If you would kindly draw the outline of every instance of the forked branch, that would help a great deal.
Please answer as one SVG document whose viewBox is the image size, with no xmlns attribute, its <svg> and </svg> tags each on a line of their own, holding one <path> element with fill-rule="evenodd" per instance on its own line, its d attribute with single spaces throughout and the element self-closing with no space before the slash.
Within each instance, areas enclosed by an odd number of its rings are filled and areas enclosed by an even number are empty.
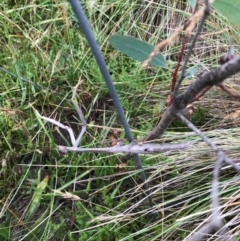
<svg viewBox="0 0 240 241">
<path fill-rule="evenodd" d="M 182 93 L 176 96 L 173 96 L 172 104 L 168 107 L 158 125 L 149 133 L 147 135 L 144 139 L 144 141 L 148 141 L 153 140 L 160 137 L 165 131 L 176 115 L 176 113 L 183 112 L 186 108 L 188 104 L 189 104 L 200 94 L 207 88 L 214 85 L 221 86 L 224 80 L 239 72 L 240 72 L 240 55 L 236 55 L 233 59 L 221 66 L 215 69 L 208 72 L 204 73 L 197 77 L 197 79 Z"/>
<path fill-rule="evenodd" d="M 229 230 L 225 225 L 223 219 L 220 214 L 219 195 L 219 180 L 221 167 L 224 163 L 232 166 L 236 171 L 240 172 L 240 166 L 236 164 L 233 160 L 229 158 L 207 137 L 195 126 L 184 116 L 180 112 L 176 115 L 191 129 L 206 143 L 210 146 L 212 150 L 216 153 L 217 159 L 215 162 L 213 173 L 213 177 L 211 195 L 211 210 L 212 214 L 210 223 L 206 225 L 199 230 L 187 240 L 190 241 L 195 241 L 202 240 L 210 235 L 219 232 L 224 238 L 228 237 L 227 241 L 233 241 L 235 240 L 233 236 L 229 234 Z"/>
<path fill-rule="evenodd" d="M 79 147 L 81 140 L 85 133 L 87 128 L 87 124 L 81 109 L 78 104 L 76 100 L 76 90 L 80 83 L 78 83 L 73 90 L 72 99 L 71 99 L 74 106 L 82 123 L 82 128 L 80 133 L 76 139 L 73 131 L 71 127 L 64 125 L 58 121 L 51 118 L 45 117 L 39 114 L 38 110 L 35 110 L 38 117 L 59 127 L 68 131 L 70 138 L 72 146 L 71 147 L 65 146 L 57 146 L 58 150 L 65 153 L 70 152 L 80 152 L 101 153 L 121 153 L 142 154 L 146 154 L 170 151 L 186 148 L 193 144 L 195 142 L 189 142 L 177 144 L 164 144 L 146 143 L 140 142 L 142 143 L 133 142 L 127 145 L 121 142 L 116 145 L 112 147 L 100 148 L 83 148 Z"/>
</svg>

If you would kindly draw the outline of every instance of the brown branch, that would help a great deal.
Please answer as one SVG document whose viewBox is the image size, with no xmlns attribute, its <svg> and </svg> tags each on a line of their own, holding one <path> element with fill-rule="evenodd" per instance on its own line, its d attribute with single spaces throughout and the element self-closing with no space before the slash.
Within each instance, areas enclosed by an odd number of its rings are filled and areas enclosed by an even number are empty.
<svg viewBox="0 0 240 241">
<path fill-rule="evenodd" d="M 174 107 L 172 106 L 171 106 L 167 108 L 167 109 L 164 113 L 162 118 L 161 119 L 159 123 L 152 131 L 147 134 L 143 140 L 144 142 L 156 139 L 163 135 L 166 130 L 175 117 L 175 110 L 171 109 Z"/>
<path fill-rule="evenodd" d="M 205 7 L 205 8 L 194 14 L 190 19 L 189 25 L 187 29 L 187 32 L 189 33 L 192 28 L 196 24 L 198 17 L 203 16 L 203 18 L 192 41 L 191 45 L 189 49 L 183 65 L 181 75 L 177 82 L 171 97 L 171 101 L 172 103 L 172 98 L 175 99 L 175 106 L 179 108 L 175 109 L 174 103 L 167 109 L 158 125 L 149 133 L 147 135 L 144 139 L 144 141 L 147 141 L 155 139 L 159 137 L 165 132 L 167 128 L 173 120 L 176 112 L 177 114 L 178 110 L 180 110 L 187 107 L 186 106 L 191 102 L 186 103 L 188 104 L 183 104 L 184 96 L 181 97 L 181 101 L 182 102 L 178 103 L 182 105 L 176 105 L 176 103 L 180 100 L 175 97 L 183 79 L 184 79 L 185 72 L 189 59 L 194 47 L 198 37 L 202 31 L 203 25 L 206 19 L 210 12 L 210 7 L 208 1 L 206 0 Z M 188 101 L 192 100 L 196 97 L 198 93 L 202 92 L 202 90 L 200 90 Z M 173 75 L 173 83 L 175 86 L 174 79 L 174 74 L 176 75 L 176 70 Z M 179 54 L 179 59 L 181 59 L 183 55 Z M 183 50 L 184 45 L 183 44 L 181 53 Z M 186 34 L 186 38 L 188 38 L 188 34 Z M 191 21 L 193 24 L 190 25 Z M 179 66 L 179 61 L 178 64 Z"/>
<path fill-rule="evenodd" d="M 182 42 L 182 44 L 181 49 L 178 55 L 178 61 L 174 71 L 172 74 L 172 81 L 171 92 L 172 94 L 174 90 L 177 82 L 177 76 L 179 69 L 180 68 L 184 53 L 186 45 L 187 41 L 188 42 L 190 34 L 189 33 L 189 32 L 193 32 L 188 30 L 188 34 L 186 33 Z M 198 7 L 199 3 L 197 3 L 194 9 L 191 17 L 187 22 L 185 25 L 185 26 L 189 26 L 191 25 L 191 21 L 193 21 L 195 15 Z M 198 36 L 200 32 L 199 30 L 195 36 Z M 188 57 L 185 62 L 185 66 L 187 61 L 188 63 Z M 189 49 L 188 53 L 192 51 L 192 49 Z M 206 20 L 204 19 L 202 22 L 203 22 Z M 189 27 L 188 28 L 189 30 Z"/>
<path fill-rule="evenodd" d="M 183 38 L 181 50 L 178 56 L 178 62 L 176 67 L 172 75 L 172 79 L 171 94 L 174 90 L 177 82 L 177 75 L 182 61 L 185 48 L 187 41 L 188 43 L 188 38 L 185 34 L 184 40 Z"/>
<path fill-rule="evenodd" d="M 225 92 L 229 94 L 231 96 L 239 100 L 240 100 L 240 94 L 232 90 L 226 86 L 222 84 L 217 85 Z"/>
<path fill-rule="evenodd" d="M 144 139 L 144 141 L 148 141 L 153 140 L 160 137 L 166 130 L 176 115 L 176 113 L 183 111 L 187 106 L 189 104 L 201 93 L 206 89 L 214 85 L 220 86 L 224 80 L 230 77 L 240 71 L 240 54 L 233 59 L 221 66 L 209 72 L 204 73 L 197 78 L 195 82 L 194 82 L 188 87 L 186 89 L 183 93 L 173 98 L 172 105 L 168 107 L 162 118 L 156 127 L 149 133 L 147 135 Z"/>
<path fill-rule="evenodd" d="M 203 28 L 203 26 L 207 18 L 210 13 L 210 6 L 208 1 L 206 0 L 205 3 L 206 6 L 205 6 L 204 10 L 199 11 L 199 13 L 192 16 L 191 23 L 189 27 L 189 28 L 194 27 L 197 21 L 196 19 L 199 17 L 203 16 L 202 20 L 199 25 L 192 41 L 186 57 L 183 65 L 181 75 L 177 82 L 173 95 L 176 95 L 181 84 L 185 76 L 185 72 L 191 55 L 195 46 L 197 40 Z M 188 37 L 188 32 L 191 32 L 192 30 L 187 29 L 186 34 Z M 201 13 L 202 12 L 204 13 Z"/>
<path fill-rule="evenodd" d="M 210 8 L 209 7 L 208 0 L 205 8 L 201 8 L 197 13 L 196 11 L 198 4 L 196 6 L 192 15 L 187 22 L 176 29 L 172 35 L 163 41 L 157 44 L 152 52 L 148 57 L 143 63 L 142 65 L 144 69 L 145 68 L 148 67 L 149 64 L 153 58 L 159 54 L 159 51 L 165 47 L 169 46 L 172 42 L 176 40 L 177 36 L 178 37 L 182 30 L 184 30 L 186 26 L 186 31 L 185 35 L 187 39 L 188 39 L 196 25 L 200 18 L 206 14 L 206 7 L 209 11 Z"/>
<path fill-rule="evenodd" d="M 213 86 L 209 86 L 203 90 L 197 97 L 194 97 L 196 98 L 191 101 L 193 102 L 198 101 L 206 92 L 210 90 Z"/>
</svg>

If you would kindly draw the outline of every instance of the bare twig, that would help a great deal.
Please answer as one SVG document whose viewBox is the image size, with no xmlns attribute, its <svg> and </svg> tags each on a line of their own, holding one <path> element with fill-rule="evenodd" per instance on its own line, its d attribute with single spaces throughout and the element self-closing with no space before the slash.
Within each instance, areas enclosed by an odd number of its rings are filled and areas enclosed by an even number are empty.
<svg viewBox="0 0 240 241">
<path fill-rule="evenodd" d="M 147 134 L 143 140 L 144 142 L 149 141 L 156 139 L 162 135 L 163 135 L 166 130 L 171 123 L 172 121 L 175 117 L 175 113 L 171 108 L 171 106 L 167 108 L 167 109 L 164 113 L 159 123 L 152 131 Z"/>
<path fill-rule="evenodd" d="M 148 141 L 153 140 L 160 137 L 166 130 L 174 118 L 175 114 L 184 110 L 187 106 L 190 103 L 203 91 L 210 86 L 217 85 L 221 84 L 224 80 L 239 72 L 240 70 L 240 55 L 236 55 L 233 59 L 221 66 L 209 72 L 206 72 L 199 76 L 198 77 L 195 82 L 194 82 L 188 87 L 186 89 L 183 93 L 173 98 L 172 105 L 168 107 L 158 125 L 149 133 L 147 135 L 144 139 L 144 141 Z"/>
<path fill-rule="evenodd" d="M 76 138 L 76 143 L 74 144 L 77 144 L 72 146 L 75 147 L 79 146 L 81 140 L 85 132 L 86 132 L 87 124 L 85 120 L 84 116 L 81 109 L 80 110 L 79 106 L 75 100 L 76 92 L 76 91 L 78 87 L 81 83 L 80 81 L 74 88 L 73 91 L 72 99 L 71 99 L 74 106 L 82 123 L 83 124 L 82 129 L 77 139 Z"/>
<path fill-rule="evenodd" d="M 83 136 L 86 131 L 87 125 L 83 114 L 81 110 L 75 100 L 77 86 L 81 83 L 78 83 L 73 91 L 72 101 L 75 107 L 80 119 L 83 124 L 82 130 L 81 130 L 80 134 L 76 140 L 72 128 L 68 126 L 64 125 L 58 121 L 54 120 L 55 119 L 45 117 L 39 114 L 40 113 L 36 110 L 37 116 L 44 120 L 53 124 L 59 127 L 68 131 L 71 141 L 72 147 L 62 146 L 57 146 L 58 150 L 59 150 L 65 153 L 68 152 L 81 152 L 102 153 L 122 153 L 141 154 L 156 153 L 160 152 L 176 150 L 186 148 L 195 142 L 191 142 L 176 144 L 166 144 L 144 143 L 136 143 L 132 142 L 131 144 L 127 145 L 123 145 L 123 143 L 118 143 L 118 145 L 112 147 L 102 148 L 82 148 L 78 147 L 81 140 Z"/>
<path fill-rule="evenodd" d="M 189 40 L 190 35 L 189 34 L 185 34 L 184 39 L 183 37 L 181 49 L 178 55 L 178 59 L 177 64 L 173 73 L 172 74 L 172 82 L 171 91 L 171 95 L 169 96 L 170 100 L 169 102 L 171 102 L 172 96 L 172 94 L 175 88 L 177 82 L 177 78 L 180 66 L 181 66 L 182 60 L 183 58 L 186 45 L 186 44 Z M 192 16 L 196 13 L 199 3 L 197 2 L 192 14 Z M 191 17 L 188 21 L 189 22 L 191 21 Z"/>
<path fill-rule="evenodd" d="M 135 144 L 137 143 L 132 143 L 128 145 L 123 145 L 122 143 L 118 143 L 116 146 L 103 148 L 85 148 L 73 147 L 61 146 L 57 146 L 58 150 L 59 150 L 65 153 L 68 152 L 80 152 L 101 153 L 126 153 L 137 154 L 135 153 L 141 154 L 160 153 L 158 152 L 172 151 L 186 148 L 190 146 L 196 142 L 194 141 L 190 142 L 189 142 L 177 144 L 163 144 L 147 143 Z"/>
<path fill-rule="evenodd" d="M 68 131 L 70 138 L 73 149 L 78 147 L 83 136 L 86 131 L 87 125 L 83 114 L 76 101 L 75 100 L 76 95 L 76 91 L 80 83 L 80 81 L 73 89 L 72 99 L 71 99 L 74 106 L 82 123 L 82 129 L 78 137 L 76 139 L 75 137 L 72 128 L 71 128 L 68 126 L 64 125 L 58 121 L 54 120 L 54 119 L 42 116 L 37 110 L 35 110 L 38 117 L 59 127 Z"/>
<path fill-rule="evenodd" d="M 184 28 L 185 26 L 183 25 L 179 27 L 175 30 L 175 31 L 170 37 L 156 45 L 154 48 L 153 52 L 151 53 L 147 59 L 147 60 L 144 61 L 142 65 L 144 69 L 145 68 L 146 68 L 154 57 L 158 55 L 160 50 L 165 47 L 171 44 L 178 36 Z"/>
<path fill-rule="evenodd" d="M 197 40 L 203 28 L 205 21 L 210 13 L 210 6 L 208 0 L 205 1 L 205 7 L 203 11 L 201 8 L 201 10 L 194 15 L 193 15 L 189 26 L 188 27 L 186 31 L 186 35 L 189 36 L 192 31 L 198 20 L 198 18 L 202 17 L 202 20 L 199 25 L 197 30 L 196 34 L 195 34 L 190 46 L 186 57 L 183 64 L 182 69 L 181 75 L 177 82 L 176 86 L 173 93 L 173 96 L 177 94 L 179 88 L 185 76 L 185 72 L 191 55 L 195 46 Z"/>
<path fill-rule="evenodd" d="M 69 126 L 64 125 L 57 121 L 53 119 L 46 117 L 45 117 L 41 115 L 40 114 L 36 109 L 35 111 L 37 116 L 42 119 L 55 125 L 59 126 L 59 127 L 68 131 L 71 141 L 72 146 L 76 146 L 76 141 L 72 128 L 68 127 Z"/>
<path fill-rule="evenodd" d="M 201 240 L 205 238 L 211 234 L 213 234 L 220 230 L 221 236 L 229 237 L 226 240 L 232 241 L 235 240 L 232 236 L 228 234 L 228 230 L 226 226 L 224 226 L 223 218 L 222 218 L 220 214 L 219 195 L 219 180 L 221 167 L 223 163 L 229 164 L 235 168 L 236 170 L 240 172 L 240 167 L 236 165 L 236 163 L 231 159 L 226 156 L 223 152 L 219 150 L 217 146 L 207 137 L 195 126 L 184 116 L 179 112 L 177 115 L 183 122 L 199 136 L 200 136 L 203 141 L 207 143 L 216 154 L 217 155 L 217 159 L 214 166 L 213 174 L 213 178 L 211 194 L 212 215 L 211 219 L 212 219 L 210 223 L 206 225 L 189 238 L 188 241 L 196 241 Z"/>
<path fill-rule="evenodd" d="M 173 91 L 172 98 L 175 98 L 182 81 L 184 78 L 185 72 L 189 59 L 194 47 L 198 37 L 200 34 L 203 27 L 203 25 L 210 11 L 210 7 L 208 1 L 206 0 L 205 7 L 205 8 L 200 10 L 197 12 L 190 18 L 189 23 L 193 22 L 195 27 L 197 20 L 198 19 L 202 16 L 204 17 L 203 18 L 198 28 L 193 40 L 189 49 L 182 68 L 182 72 L 180 78 L 179 78 L 175 87 Z M 169 107 L 168 109 L 164 114 L 158 125 L 149 133 L 147 135 L 144 139 L 144 141 L 154 140 L 155 139 L 160 137 L 166 130 L 173 120 L 175 115 L 175 108 L 171 109 L 171 105 L 169 110 Z M 187 32 L 189 36 L 189 34 L 192 30 L 193 25 L 191 25 L 187 28 L 188 30 Z M 184 109 L 187 105 L 183 107 Z M 175 102 L 176 104 L 176 99 Z"/>
<path fill-rule="evenodd" d="M 217 85 L 225 92 L 229 94 L 231 96 L 239 100 L 240 100 L 240 94 L 232 90 L 226 86 L 222 84 Z"/>
</svg>

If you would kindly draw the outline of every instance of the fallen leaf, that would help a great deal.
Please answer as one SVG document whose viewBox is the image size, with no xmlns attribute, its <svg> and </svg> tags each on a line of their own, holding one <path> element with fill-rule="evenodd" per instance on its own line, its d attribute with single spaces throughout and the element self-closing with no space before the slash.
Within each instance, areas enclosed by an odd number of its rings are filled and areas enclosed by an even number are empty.
<svg viewBox="0 0 240 241">
<path fill-rule="evenodd" d="M 234 120 L 240 117 L 240 110 L 236 110 L 235 112 L 229 114 L 224 117 L 224 120 L 229 120 L 230 119 Z"/>
<path fill-rule="evenodd" d="M 111 136 L 110 139 L 110 146 L 112 147 L 117 145 L 118 141 L 118 139 L 117 139 L 113 136 Z"/>
<path fill-rule="evenodd" d="M 117 164 L 116 167 L 117 169 L 118 167 L 118 172 L 121 173 L 125 171 L 127 166 L 129 165 L 126 163 L 119 163 L 121 164 Z"/>
</svg>

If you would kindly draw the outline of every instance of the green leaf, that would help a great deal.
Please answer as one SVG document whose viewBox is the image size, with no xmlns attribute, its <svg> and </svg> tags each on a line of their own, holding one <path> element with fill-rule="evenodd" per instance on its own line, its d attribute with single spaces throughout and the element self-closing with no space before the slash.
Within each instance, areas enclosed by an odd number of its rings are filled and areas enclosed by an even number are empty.
<svg viewBox="0 0 240 241">
<path fill-rule="evenodd" d="M 132 37 L 126 36 L 113 35 L 110 39 L 110 44 L 115 48 L 121 52 L 134 59 L 138 61 L 143 62 L 148 58 L 149 54 L 153 51 L 154 47 L 148 43 L 144 42 Z M 161 54 L 160 54 L 153 58 L 153 59 L 150 63 L 151 66 L 166 68 L 168 67 L 164 58 Z"/>
<path fill-rule="evenodd" d="M 196 73 L 197 71 L 197 67 L 194 66 L 189 68 L 185 71 L 184 79 L 189 79 L 193 77 Z"/>
<path fill-rule="evenodd" d="M 223 15 L 227 18 L 233 23 L 238 26 L 240 26 L 239 16 L 240 8 L 240 0 L 215 0 L 214 4 L 213 2 L 213 7 Z"/>
<path fill-rule="evenodd" d="M 197 1 L 198 0 L 188 0 L 189 3 L 193 10 L 195 8 Z"/>
</svg>

